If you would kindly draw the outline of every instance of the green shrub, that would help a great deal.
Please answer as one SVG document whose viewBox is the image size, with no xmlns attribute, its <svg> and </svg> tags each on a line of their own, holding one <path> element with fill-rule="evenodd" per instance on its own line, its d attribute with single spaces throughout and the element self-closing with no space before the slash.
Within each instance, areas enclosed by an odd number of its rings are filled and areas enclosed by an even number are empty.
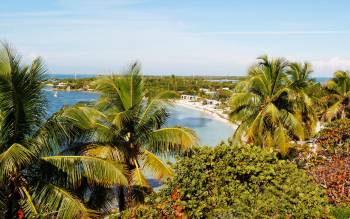
<svg viewBox="0 0 350 219">
<path fill-rule="evenodd" d="M 259 147 L 247 145 L 243 146 L 227 146 L 223 145 L 215 148 L 204 148 L 198 149 L 191 155 L 177 161 L 175 168 L 176 173 L 172 180 L 167 182 L 163 190 L 145 199 L 151 209 L 156 209 L 160 218 L 172 218 L 168 215 L 186 216 L 190 218 L 288 218 L 313 218 L 324 217 L 328 214 L 327 199 L 324 193 L 303 170 L 297 169 L 296 165 L 283 160 L 278 160 L 274 153 Z"/>
<path fill-rule="evenodd" d="M 159 213 L 157 209 L 149 206 L 142 205 L 138 205 L 137 207 L 123 211 L 121 215 L 120 214 L 121 218 L 125 219 L 142 218 L 153 219 L 162 218 L 161 214 Z M 118 218 L 117 216 L 113 218 L 111 217 L 107 219 L 115 219 L 120 218 L 118 214 Z"/>
<path fill-rule="evenodd" d="M 331 214 L 337 219 L 349 219 L 350 217 L 350 206 L 335 206 L 337 207 L 332 207 L 331 210 Z"/>
</svg>

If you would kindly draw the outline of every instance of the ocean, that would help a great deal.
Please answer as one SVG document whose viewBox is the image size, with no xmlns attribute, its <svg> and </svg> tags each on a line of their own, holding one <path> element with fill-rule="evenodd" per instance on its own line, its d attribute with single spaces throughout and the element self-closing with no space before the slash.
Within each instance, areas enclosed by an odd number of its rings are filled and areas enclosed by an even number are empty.
<svg viewBox="0 0 350 219">
<path fill-rule="evenodd" d="M 48 74 L 48 78 L 53 79 L 71 79 L 76 77 L 77 78 L 88 78 L 95 77 L 98 75 L 94 74 L 75 74 L 77 75 L 73 74 Z"/>
<path fill-rule="evenodd" d="M 95 77 L 98 75 L 96 74 L 75 74 L 77 75 L 71 74 L 48 74 L 48 77 L 52 79 L 71 79 L 76 77 L 77 78 L 88 78 Z M 322 84 L 332 78 L 329 77 L 316 77 L 313 79 Z M 209 80 L 207 81 L 218 82 L 235 82 L 238 80 L 228 80 L 222 79 L 220 80 Z"/>
</svg>

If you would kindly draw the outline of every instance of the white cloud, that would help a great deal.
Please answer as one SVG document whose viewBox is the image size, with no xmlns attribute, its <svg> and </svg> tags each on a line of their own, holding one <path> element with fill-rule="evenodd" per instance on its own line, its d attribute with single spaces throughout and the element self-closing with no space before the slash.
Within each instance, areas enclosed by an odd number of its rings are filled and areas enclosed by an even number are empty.
<svg viewBox="0 0 350 219">
<path fill-rule="evenodd" d="M 313 64 L 315 72 L 321 72 L 325 74 L 325 73 L 328 74 L 324 76 L 329 76 L 334 72 L 338 70 L 350 70 L 350 58 L 332 57 L 332 58 L 320 60 L 315 60 L 311 62 Z"/>
<path fill-rule="evenodd" d="M 234 35 L 318 35 L 337 34 L 350 34 L 350 31 L 345 31 L 323 30 L 305 31 L 302 30 L 298 31 L 228 31 L 208 32 L 202 32 L 194 33 L 194 35 L 229 35 L 227 36 Z"/>
</svg>

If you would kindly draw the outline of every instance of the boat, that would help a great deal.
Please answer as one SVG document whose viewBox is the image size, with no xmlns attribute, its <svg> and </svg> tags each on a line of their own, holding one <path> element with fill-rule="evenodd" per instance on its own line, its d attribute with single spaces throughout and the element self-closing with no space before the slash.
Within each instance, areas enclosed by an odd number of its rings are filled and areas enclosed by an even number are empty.
<svg viewBox="0 0 350 219">
<path fill-rule="evenodd" d="M 54 98 L 55 96 L 57 99 L 58 95 L 58 93 L 57 90 L 54 94 Z"/>
</svg>

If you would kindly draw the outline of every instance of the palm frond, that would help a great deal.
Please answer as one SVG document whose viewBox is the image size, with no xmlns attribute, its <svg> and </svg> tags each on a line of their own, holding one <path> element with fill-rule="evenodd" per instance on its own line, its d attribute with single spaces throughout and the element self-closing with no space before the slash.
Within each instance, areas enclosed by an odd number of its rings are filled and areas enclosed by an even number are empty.
<svg viewBox="0 0 350 219">
<path fill-rule="evenodd" d="M 19 144 L 15 143 L 16 144 L 11 145 L 7 150 L 0 154 L 0 181 L 2 181 L 6 179 L 12 174 L 17 172 L 22 168 L 31 163 L 35 160 L 35 158 L 31 152 L 25 147 Z"/>
<path fill-rule="evenodd" d="M 280 151 L 282 155 L 283 155 L 287 154 L 290 144 L 290 140 L 288 135 L 285 130 L 283 126 L 279 126 L 276 130 L 274 134 L 274 141 L 276 145 Z"/>
<path fill-rule="evenodd" d="M 22 187 L 21 185 L 20 190 L 23 195 L 22 199 L 20 200 L 20 204 L 25 213 L 28 218 L 37 218 L 39 214 L 38 210 L 37 210 L 32 198 L 32 197 L 28 190 L 23 186 Z"/>
<path fill-rule="evenodd" d="M 170 128 L 163 128 L 153 131 L 149 136 L 149 150 L 158 153 L 164 153 L 162 154 L 171 153 L 177 153 L 184 152 L 188 150 L 193 146 L 198 145 L 198 139 L 195 133 L 191 129 L 179 127 L 174 127 Z"/>
<path fill-rule="evenodd" d="M 9 63 L 1 63 L 2 66 L 7 66 L 7 71 L 3 72 L 0 72 L 0 109 L 3 118 L 1 122 L 2 134 L 1 138 L 4 143 L 12 144 L 16 142 L 19 143 L 24 140 L 25 136 L 29 135 L 39 128 L 46 115 L 45 107 L 46 105 L 46 100 L 42 90 L 44 84 L 42 83 L 46 78 L 46 70 L 41 59 L 40 58 L 36 59 L 29 65 L 21 65 L 21 59 L 12 48 L 6 45 L 2 49 L 2 56 L 7 56 L 7 58 L 2 58 L 1 61 L 6 61 Z"/>
<path fill-rule="evenodd" d="M 343 108 L 342 101 L 342 100 L 335 102 L 331 107 L 330 107 L 326 110 L 325 115 L 325 119 L 329 121 L 330 121 L 334 118 L 338 116 L 341 112 Z"/>
<path fill-rule="evenodd" d="M 65 218 L 69 219 L 80 218 L 91 218 L 96 216 L 96 213 L 86 208 L 79 198 L 75 196 L 69 192 L 57 186 L 50 184 L 44 183 L 46 184 L 41 184 L 37 186 L 33 195 L 33 199 L 35 200 L 38 205 L 40 209 L 44 209 L 45 214 L 44 217 L 50 217 L 54 216 L 56 218 Z"/>
<path fill-rule="evenodd" d="M 82 155 L 87 156 L 97 157 L 109 160 L 121 161 L 120 162 L 124 160 L 124 154 L 115 147 L 110 146 L 106 145 L 102 145 L 92 144 L 94 145 L 89 145 L 84 151 L 83 149 Z"/>
<path fill-rule="evenodd" d="M 138 164 L 136 160 L 134 160 L 135 169 L 133 170 L 131 174 L 132 174 L 132 185 L 137 186 L 145 187 L 149 188 L 151 187 L 148 182 L 147 180 L 141 171 Z"/>
<path fill-rule="evenodd" d="M 73 123 L 75 127 L 77 127 L 81 129 L 91 129 L 96 128 L 97 125 L 101 125 L 99 122 L 100 120 L 105 118 L 105 115 L 101 112 L 91 107 L 84 107 L 79 106 L 75 107 L 70 107 L 66 108 L 63 112 L 63 116 Z"/>
<path fill-rule="evenodd" d="M 125 175 L 125 169 L 123 165 L 114 161 L 106 160 L 99 158 L 95 157 L 83 156 L 51 156 L 47 157 L 42 157 L 41 159 L 55 166 L 59 169 L 67 173 L 68 179 L 73 187 L 79 185 L 83 177 L 87 178 L 89 183 L 93 185 L 94 184 L 106 186 L 117 185 L 126 185 L 127 181 Z"/>
<path fill-rule="evenodd" d="M 142 169 L 147 168 L 151 170 L 155 175 L 154 175 L 156 179 L 162 179 L 165 177 L 171 177 L 175 174 L 174 173 L 171 167 L 154 154 L 147 150 L 144 150 L 143 153 L 142 157 L 143 163 Z"/>
</svg>

